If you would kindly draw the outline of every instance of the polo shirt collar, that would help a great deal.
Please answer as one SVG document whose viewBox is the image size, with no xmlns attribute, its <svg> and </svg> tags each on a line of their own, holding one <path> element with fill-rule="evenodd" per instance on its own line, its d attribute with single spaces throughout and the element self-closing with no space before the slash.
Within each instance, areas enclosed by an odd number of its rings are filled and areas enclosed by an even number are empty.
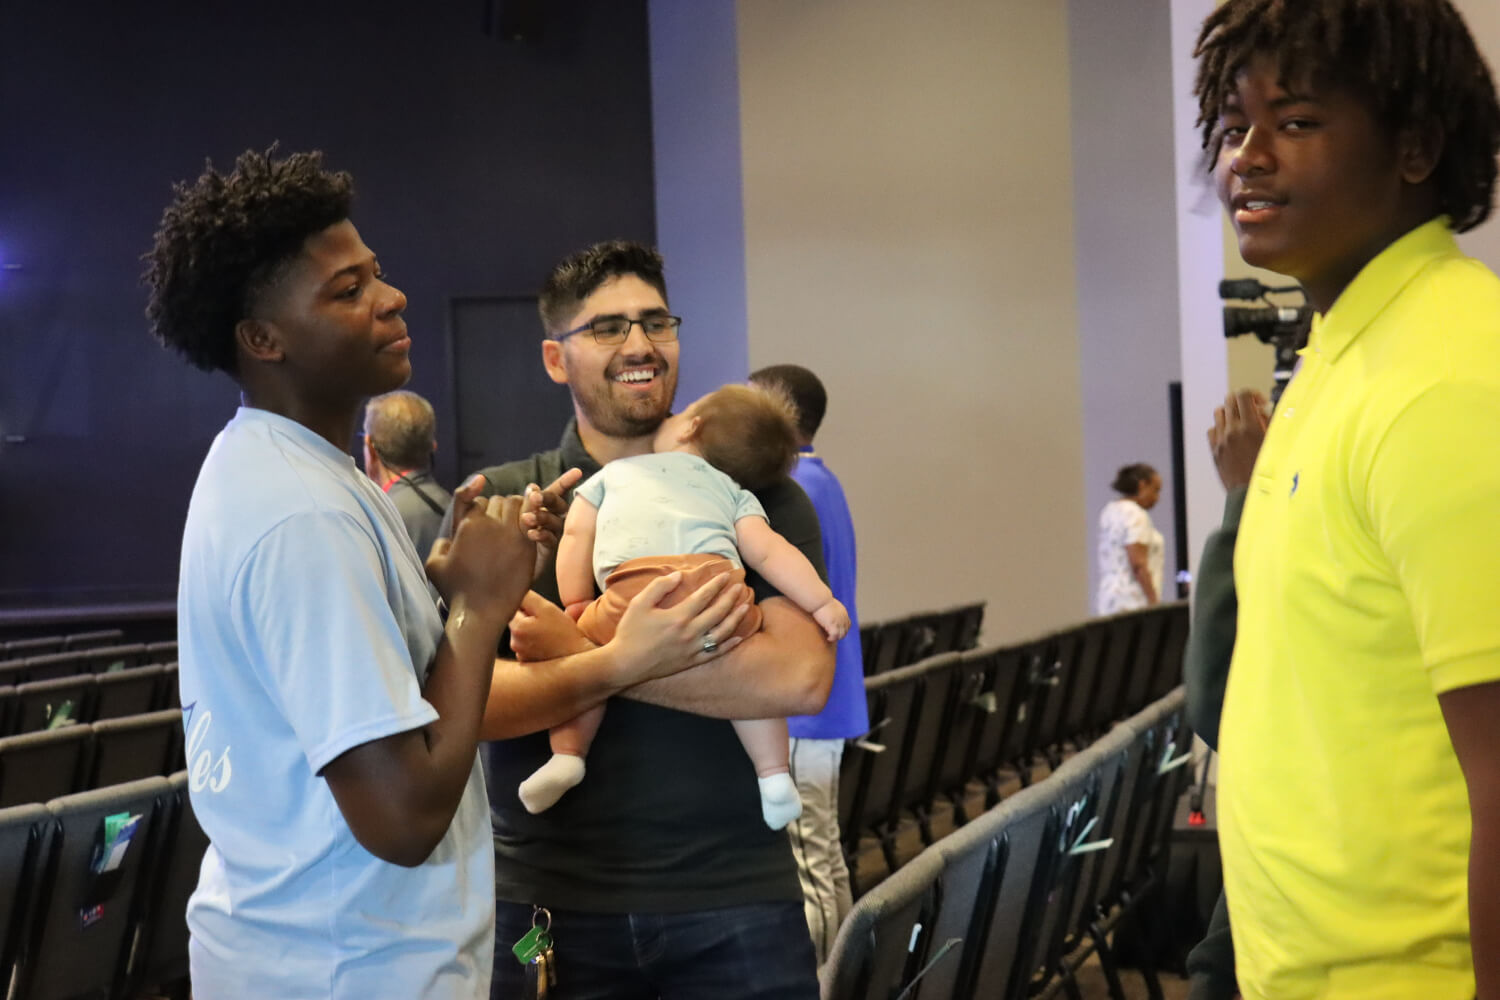
<svg viewBox="0 0 1500 1000">
<path fill-rule="evenodd" d="M 563 470 L 576 467 L 583 472 L 585 479 L 601 470 L 602 466 L 584 447 L 579 433 L 576 416 L 570 418 L 563 432 L 559 448 Z"/>
<path fill-rule="evenodd" d="M 1367 264 L 1343 291 L 1327 314 L 1314 316 L 1307 349 L 1315 352 L 1332 364 L 1378 316 L 1412 279 L 1435 259 L 1459 252 L 1447 216 L 1439 216 L 1412 230 L 1392 243 Z"/>
</svg>

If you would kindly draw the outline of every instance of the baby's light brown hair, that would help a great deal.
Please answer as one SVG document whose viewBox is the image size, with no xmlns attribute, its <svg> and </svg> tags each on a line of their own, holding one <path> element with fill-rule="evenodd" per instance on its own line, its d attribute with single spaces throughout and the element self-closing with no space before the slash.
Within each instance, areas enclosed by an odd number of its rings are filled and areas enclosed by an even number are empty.
<svg viewBox="0 0 1500 1000">
<path fill-rule="evenodd" d="M 796 460 L 799 448 L 796 427 L 796 410 L 788 398 L 780 392 L 762 387 L 731 384 L 713 392 L 696 403 L 692 414 L 700 420 L 694 440 L 705 460 L 734 479 L 742 488 L 754 491 L 769 485 L 788 474 Z"/>
</svg>

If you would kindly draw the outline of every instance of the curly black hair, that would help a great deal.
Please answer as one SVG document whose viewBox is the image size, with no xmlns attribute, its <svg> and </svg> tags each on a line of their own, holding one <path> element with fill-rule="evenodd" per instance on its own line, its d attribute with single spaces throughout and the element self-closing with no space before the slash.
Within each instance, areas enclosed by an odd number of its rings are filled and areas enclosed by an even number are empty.
<svg viewBox="0 0 1500 1000">
<path fill-rule="evenodd" d="M 1462 18 L 1448 0 L 1227 0 L 1205 19 L 1194 51 L 1199 63 L 1194 91 L 1199 103 L 1198 124 L 1211 167 L 1221 146 L 1217 123 L 1226 97 L 1234 92 L 1236 75 L 1258 54 L 1275 57 L 1283 80 L 1309 80 L 1349 87 L 1369 101 L 1379 120 L 1394 134 L 1408 128 L 1440 127 L 1443 139 L 1442 155 L 1432 177 L 1441 212 L 1449 215 L 1456 230 L 1463 233 L 1485 221 L 1491 213 L 1500 149 L 1500 106 L 1491 74 Z"/>
<path fill-rule="evenodd" d="M 223 176 L 209 162 L 194 184 L 174 183 L 174 198 L 163 214 L 152 249 L 142 257 L 148 264 L 142 280 L 151 290 L 146 312 L 156 338 L 204 371 L 220 370 L 236 375 L 235 326 L 251 310 L 254 298 L 276 278 L 278 268 L 296 255 L 309 236 L 349 218 L 354 190 L 349 174 L 324 170 L 321 152 L 296 153 L 277 160 L 275 145 L 263 152 L 248 150 L 237 158 L 233 172 Z"/>
<path fill-rule="evenodd" d="M 657 290 L 665 301 L 667 296 L 662 255 L 654 248 L 635 242 L 617 239 L 594 244 L 565 258 L 556 265 L 541 289 L 538 305 L 543 325 L 549 335 L 560 333 L 568 319 L 575 314 L 579 304 L 606 281 L 628 274 L 637 276 Z"/>
</svg>

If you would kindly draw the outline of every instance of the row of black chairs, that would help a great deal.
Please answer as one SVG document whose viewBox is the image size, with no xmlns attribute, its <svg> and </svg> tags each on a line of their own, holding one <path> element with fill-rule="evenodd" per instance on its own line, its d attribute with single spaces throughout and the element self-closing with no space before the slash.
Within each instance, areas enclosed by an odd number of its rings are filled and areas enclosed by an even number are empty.
<svg viewBox="0 0 1500 1000">
<path fill-rule="evenodd" d="M 1116 930 L 1151 897 L 1162 880 L 1176 802 L 1188 784 L 1191 735 L 1183 717 L 1184 695 L 1180 686 L 1066 761 L 1052 774 L 1019 792 L 930 847 L 859 900 L 842 927 L 820 977 L 823 1000 L 1016 1000 L 1081 995 L 1074 976 L 1084 960 L 1097 953 L 1112 998 L 1125 1000 L 1112 945 Z M 1141 968 L 1152 996 L 1162 996 L 1154 968 Z"/>
<path fill-rule="evenodd" d="M 116 628 L 105 628 L 73 633 L 8 640 L 0 643 L 0 662 L 33 656 L 119 644 L 125 639 L 123 630 Z"/>
<path fill-rule="evenodd" d="M 1001 786 L 1012 772 L 1028 785 L 1037 762 L 1057 767 L 1067 748 L 1081 749 L 1110 726 L 1172 690 L 1180 681 L 1188 624 L 1187 603 L 1175 603 L 1100 619 L 1018 644 L 940 656 L 866 679 L 871 733 L 847 747 L 840 772 L 839 809 L 842 835 L 851 873 L 856 872 L 861 837 L 872 834 L 879 842 L 889 871 L 897 868 L 896 838 L 906 817 L 915 819 L 924 844 L 933 843 L 932 814 L 941 801 L 951 803 L 955 823 L 967 822 L 965 804 L 972 781 L 984 783 L 987 807 L 999 802 Z"/>
<path fill-rule="evenodd" d="M 177 667 L 175 663 L 130 668 L 101 674 L 83 674 L 0 687 L 0 736 L 29 733 L 74 723 L 86 723 L 135 715 L 178 706 Z"/>
<path fill-rule="evenodd" d="M 932 656 L 975 648 L 978 644 L 985 607 L 985 602 L 961 605 L 939 611 L 917 613 L 886 622 L 862 625 L 860 633 L 864 672 L 867 677 L 912 664 Z"/>
<path fill-rule="evenodd" d="M 35 655 L 0 662 L 0 685 L 10 685 L 87 674 L 107 673 L 152 664 L 164 664 L 177 661 L 177 644 L 175 640 L 155 643 L 129 643 Z"/>
<path fill-rule="evenodd" d="M 183 767 L 183 724 L 181 710 L 170 709 L 0 738 L 0 808 L 22 804 L 45 802 L 62 796 L 152 776 L 165 776 Z"/>
<path fill-rule="evenodd" d="M 185 770 L 168 778 L 154 777 L 53 799 L 46 803 L 0 809 L 0 982 L 10 983 L 12 1000 L 60 1000 L 77 997 L 133 998 L 147 985 L 185 996 L 188 971 L 188 933 L 184 915 L 207 842 L 191 810 Z M 140 817 L 110 871 L 96 861 L 107 817 Z"/>
</svg>

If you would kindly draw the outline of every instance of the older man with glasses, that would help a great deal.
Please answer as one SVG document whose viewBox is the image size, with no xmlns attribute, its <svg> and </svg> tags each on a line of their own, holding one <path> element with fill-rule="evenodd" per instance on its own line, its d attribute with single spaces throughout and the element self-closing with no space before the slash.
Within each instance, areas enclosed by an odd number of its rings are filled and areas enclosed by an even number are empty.
<svg viewBox="0 0 1500 1000">
<path fill-rule="evenodd" d="M 750 579 L 764 619 L 761 631 L 726 652 L 718 648 L 738 624 L 738 608 L 701 634 L 700 652 L 679 672 L 630 687 L 570 666 L 590 645 L 558 606 L 554 565 L 544 567 L 513 626 L 512 646 L 528 663 L 497 662 L 486 730 L 507 736 L 485 747 L 496 846 L 497 954 L 492 998 L 519 996 L 550 969 L 568 998 L 817 998 L 814 954 L 802 910 L 801 889 L 786 834 L 763 823 L 752 768 L 727 720 L 809 714 L 821 709 L 833 677 L 833 650 L 812 618 L 758 579 Z M 486 492 L 517 493 L 531 483 L 555 483 L 565 491 L 612 459 L 646 453 L 675 396 L 681 320 L 669 312 L 661 256 L 647 246 L 617 241 L 595 245 L 560 262 L 541 291 L 542 361 L 552 381 L 569 386 L 575 413 L 555 450 L 485 470 Z M 545 729 L 618 694 L 590 754 L 590 778 L 548 811 L 532 816 L 521 806 L 515 788 L 550 755 Z M 817 516 L 801 488 L 785 480 L 757 493 L 772 525 L 823 571 Z M 536 947 L 537 927 L 547 928 L 542 960 L 521 964 Z M 717 609 L 731 591 L 715 592 Z"/>
</svg>

